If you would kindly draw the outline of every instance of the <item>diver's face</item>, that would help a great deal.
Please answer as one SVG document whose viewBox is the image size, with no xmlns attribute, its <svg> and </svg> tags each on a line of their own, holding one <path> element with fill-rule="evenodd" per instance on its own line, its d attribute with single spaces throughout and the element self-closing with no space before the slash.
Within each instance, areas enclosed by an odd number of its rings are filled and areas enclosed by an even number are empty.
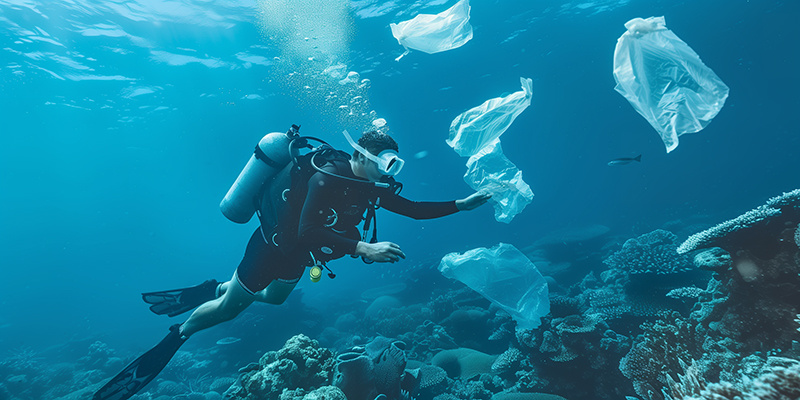
<svg viewBox="0 0 800 400">
<path fill-rule="evenodd" d="M 377 163 L 368 159 L 364 155 L 359 154 L 359 162 L 363 165 L 364 177 L 368 180 L 372 182 L 377 182 L 381 180 L 384 175 L 380 170 Z"/>
</svg>

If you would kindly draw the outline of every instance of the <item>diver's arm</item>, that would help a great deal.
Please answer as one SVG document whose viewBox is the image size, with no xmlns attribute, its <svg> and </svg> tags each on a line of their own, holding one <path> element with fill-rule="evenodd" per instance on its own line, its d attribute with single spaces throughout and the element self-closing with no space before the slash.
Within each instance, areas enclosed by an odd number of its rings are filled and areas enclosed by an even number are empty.
<svg viewBox="0 0 800 400">
<path fill-rule="evenodd" d="M 406 258 L 405 255 L 397 244 L 390 242 L 384 242 L 370 243 L 359 241 L 356 246 L 355 255 L 364 257 L 375 262 L 389 262 L 393 263 Z"/>
<path fill-rule="evenodd" d="M 474 193 L 466 198 L 455 201 L 455 204 L 459 211 L 467 211 L 472 210 L 486 203 L 492 196 L 489 192 L 479 191 Z"/>
<path fill-rule="evenodd" d="M 437 218 L 452 214 L 459 211 L 467 211 L 472 210 L 484 204 L 492 197 L 490 193 L 479 191 L 463 199 L 453 201 L 441 202 L 422 202 L 412 201 L 397 195 L 386 196 L 381 198 L 381 206 L 390 211 L 416 219 L 430 219 Z"/>
<path fill-rule="evenodd" d="M 392 212 L 418 220 L 423 219 L 431 219 L 446 216 L 458 212 L 457 201 L 431 202 L 426 202 L 412 201 L 401 196 L 392 194 L 387 196 L 382 196 L 380 202 L 381 207 Z"/>
</svg>

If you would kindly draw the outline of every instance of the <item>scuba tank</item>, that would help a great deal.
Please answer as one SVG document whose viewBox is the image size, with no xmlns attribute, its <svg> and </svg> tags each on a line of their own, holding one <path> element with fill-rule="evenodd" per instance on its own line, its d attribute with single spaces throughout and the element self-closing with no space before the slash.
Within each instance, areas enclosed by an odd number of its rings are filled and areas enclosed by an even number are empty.
<svg viewBox="0 0 800 400">
<path fill-rule="evenodd" d="M 221 202 L 220 208 L 225 217 L 234 222 L 243 224 L 249 221 L 260 205 L 262 188 L 280 172 L 290 164 L 291 156 L 288 150 L 291 140 L 298 135 L 299 126 L 293 125 L 287 133 L 273 132 L 266 135 L 260 140 L 253 154 Z"/>
</svg>

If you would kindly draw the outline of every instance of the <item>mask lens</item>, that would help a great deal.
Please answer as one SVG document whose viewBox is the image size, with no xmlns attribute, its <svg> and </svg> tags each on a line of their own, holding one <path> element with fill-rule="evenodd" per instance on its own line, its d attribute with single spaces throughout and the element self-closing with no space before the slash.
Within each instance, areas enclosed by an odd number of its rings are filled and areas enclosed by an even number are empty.
<svg viewBox="0 0 800 400">
<path fill-rule="evenodd" d="M 398 157 L 394 151 L 386 150 L 380 154 L 378 158 L 380 162 L 377 164 L 380 168 L 382 173 L 393 176 L 398 174 L 402 168 L 404 164 L 404 160 Z"/>
</svg>

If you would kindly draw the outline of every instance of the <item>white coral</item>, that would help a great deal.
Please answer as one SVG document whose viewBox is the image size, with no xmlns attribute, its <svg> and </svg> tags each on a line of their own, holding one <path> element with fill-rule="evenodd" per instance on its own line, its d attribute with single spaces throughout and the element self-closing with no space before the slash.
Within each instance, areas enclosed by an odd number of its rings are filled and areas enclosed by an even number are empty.
<svg viewBox="0 0 800 400">
<path fill-rule="evenodd" d="M 794 237 L 795 243 L 799 248 L 800 246 L 800 225 L 799 223 L 797 227 L 796 226 Z"/>
</svg>

